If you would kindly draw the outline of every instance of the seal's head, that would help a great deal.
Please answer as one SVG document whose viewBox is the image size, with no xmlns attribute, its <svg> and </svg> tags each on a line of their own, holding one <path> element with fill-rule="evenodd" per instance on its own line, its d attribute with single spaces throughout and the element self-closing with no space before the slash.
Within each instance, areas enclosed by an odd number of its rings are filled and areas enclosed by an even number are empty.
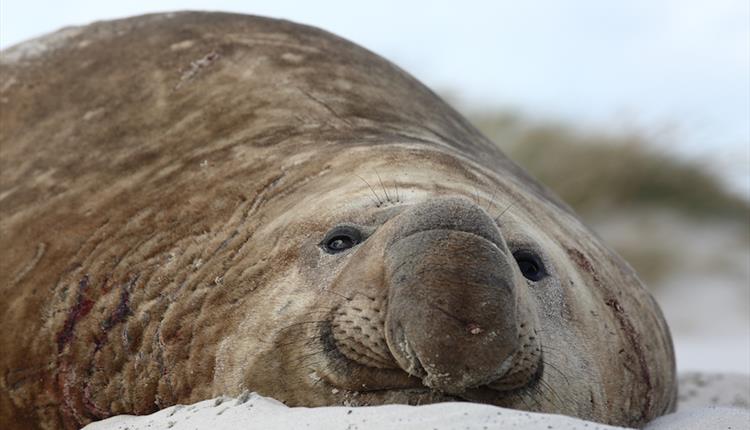
<svg viewBox="0 0 750 430">
<path fill-rule="evenodd" d="M 70 29 L 7 50 L 0 61 L 0 104 L 4 105 L 0 142 L 0 314 L 0 420 L 26 428 L 73 428 L 115 414 L 145 414 L 167 406 L 253 390 L 293 405 L 359 405 L 467 400 L 531 410 L 562 413 L 614 424 L 640 425 L 674 406 L 674 359 L 669 334 L 659 309 L 628 265 L 599 241 L 570 210 L 503 155 L 501 151 L 424 86 L 382 58 L 323 31 L 282 21 L 228 14 L 179 13 L 139 17 Z"/>
<path fill-rule="evenodd" d="M 228 388 L 241 379 L 246 387 L 262 386 L 267 394 L 296 405 L 408 403 L 415 404 L 451 400 L 477 401 L 515 408 L 571 414 L 609 422 L 619 413 L 618 422 L 643 422 L 648 413 L 662 413 L 672 406 L 673 391 L 659 389 L 672 370 L 671 345 L 659 310 L 631 269 L 592 234 L 563 205 L 514 178 L 500 176 L 464 157 L 414 143 L 402 142 L 308 161 L 325 167 L 324 173 L 306 184 L 293 198 L 279 200 L 284 215 L 267 224 L 267 238 L 283 256 L 294 252 L 296 258 L 269 293 L 261 330 L 256 316 L 248 315 L 246 327 L 224 341 L 220 360 Z M 640 406 L 626 410 L 624 404 Z"/>
<path fill-rule="evenodd" d="M 333 287 L 352 298 L 340 304 L 332 311 L 330 323 L 322 326 L 322 335 L 329 337 L 334 359 L 358 367 L 373 370 L 370 375 L 340 372 L 329 381 L 359 391 L 365 386 L 369 391 L 393 388 L 394 381 L 380 378 L 376 369 L 401 369 L 400 376 L 413 375 L 421 381 L 403 377 L 405 387 L 420 387 L 442 393 L 461 396 L 471 389 L 490 385 L 503 390 L 529 385 L 542 369 L 536 317 L 527 293 L 524 278 L 539 282 L 545 275 L 545 269 L 536 251 L 519 249 L 514 253 L 510 250 L 492 216 L 466 198 L 434 198 L 388 210 L 377 229 L 347 224 L 334 227 L 326 236 L 322 244 L 324 252 L 336 255 L 361 242 L 360 248 L 335 279 Z"/>
</svg>

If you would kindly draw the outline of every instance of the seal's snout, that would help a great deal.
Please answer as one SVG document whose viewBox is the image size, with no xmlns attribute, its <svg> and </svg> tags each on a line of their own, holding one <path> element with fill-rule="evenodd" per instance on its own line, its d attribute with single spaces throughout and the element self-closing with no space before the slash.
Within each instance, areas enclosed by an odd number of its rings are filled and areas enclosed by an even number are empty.
<svg viewBox="0 0 750 430">
<path fill-rule="evenodd" d="M 388 309 L 385 326 L 388 346 L 398 365 L 410 374 L 422 378 L 423 384 L 431 388 L 449 393 L 460 393 L 469 388 L 491 383 L 507 372 L 519 342 L 517 319 L 516 272 L 513 268 L 514 261 L 495 223 L 484 211 L 467 200 L 454 198 L 428 201 L 399 215 L 398 225 L 386 248 L 386 278 L 389 282 Z"/>
</svg>

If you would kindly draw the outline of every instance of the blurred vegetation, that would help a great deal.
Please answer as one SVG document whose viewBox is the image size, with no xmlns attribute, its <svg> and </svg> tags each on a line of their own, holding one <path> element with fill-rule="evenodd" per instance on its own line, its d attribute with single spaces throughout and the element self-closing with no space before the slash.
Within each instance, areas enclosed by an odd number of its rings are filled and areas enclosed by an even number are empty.
<svg viewBox="0 0 750 430">
<path fill-rule="evenodd" d="M 505 153 L 560 196 L 565 201 L 635 268 L 647 285 L 656 290 L 684 273 L 702 273 L 710 269 L 717 276 L 727 276 L 726 266 L 743 266 L 731 257 L 750 246 L 750 202 L 728 190 L 709 165 L 710 160 L 690 160 L 676 157 L 669 148 L 649 137 L 636 133 L 617 132 L 609 134 L 579 129 L 567 124 L 534 121 L 509 113 L 469 112 L 468 117 L 485 135 L 498 144 Z M 706 255 L 713 255 L 709 269 L 705 269 Z"/>
<path fill-rule="evenodd" d="M 719 178 L 698 160 L 688 160 L 677 158 L 645 137 L 637 134 L 605 134 L 580 130 L 564 124 L 533 122 L 512 114 L 496 113 L 470 113 L 469 118 L 483 133 L 499 145 L 515 161 L 525 168 L 536 178 L 553 190 L 585 218 L 619 209 L 659 208 L 676 210 L 685 215 L 698 218 L 732 218 L 738 220 L 748 220 L 750 216 L 750 202 L 728 191 Z"/>
</svg>

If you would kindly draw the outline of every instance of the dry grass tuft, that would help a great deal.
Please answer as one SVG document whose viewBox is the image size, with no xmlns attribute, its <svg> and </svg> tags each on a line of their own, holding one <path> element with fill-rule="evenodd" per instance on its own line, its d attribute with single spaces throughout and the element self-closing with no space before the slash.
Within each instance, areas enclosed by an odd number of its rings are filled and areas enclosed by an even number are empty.
<svg viewBox="0 0 750 430">
<path fill-rule="evenodd" d="M 645 208 L 671 209 L 694 218 L 719 218 L 748 219 L 750 212 L 749 202 L 727 190 L 719 178 L 697 160 L 690 161 L 678 158 L 667 152 L 667 148 L 661 147 L 636 134 L 605 134 L 581 131 L 567 125 L 530 122 L 509 114 L 483 113 L 469 116 L 476 126 L 500 146 L 513 159 L 525 168 L 535 177 L 553 190 L 585 218 L 607 212 Z"/>
<path fill-rule="evenodd" d="M 706 255 L 713 255 L 712 266 L 720 267 L 729 266 L 732 270 L 723 270 L 720 275 L 741 269 L 744 263 L 734 257 L 750 249 L 750 202 L 728 191 L 707 163 L 697 160 L 687 160 L 676 157 L 668 147 L 660 146 L 644 135 L 620 133 L 606 134 L 581 130 L 565 124 L 535 122 L 507 113 L 481 112 L 469 116 L 470 120 L 512 158 L 569 204 L 612 246 L 631 263 L 649 287 L 659 290 L 673 283 L 690 270 L 701 271 L 707 260 Z M 727 238 L 734 238 L 738 243 L 727 249 Z M 719 275 L 706 269 L 704 276 L 715 277 Z"/>
</svg>

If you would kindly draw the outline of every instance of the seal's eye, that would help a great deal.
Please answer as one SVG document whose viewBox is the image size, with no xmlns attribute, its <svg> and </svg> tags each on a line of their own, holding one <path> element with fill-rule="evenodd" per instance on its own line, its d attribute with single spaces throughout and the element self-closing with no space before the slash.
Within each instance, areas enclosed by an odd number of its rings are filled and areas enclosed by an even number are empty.
<svg viewBox="0 0 750 430">
<path fill-rule="evenodd" d="M 546 271 L 540 258 L 532 252 L 523 250 L 512 253 L 524 277 L 535 282 L 546 276 Z"/>
<path fill-rule="evenodd" d="M 339 253 L 355 246 L 362 242 L 362 233 L 357 229 L 350 226 L 338 226 L 329 231 L 324 239 L 321 243 L 321 247 L 327 252 L 331 254 Z"/>
</svg>

